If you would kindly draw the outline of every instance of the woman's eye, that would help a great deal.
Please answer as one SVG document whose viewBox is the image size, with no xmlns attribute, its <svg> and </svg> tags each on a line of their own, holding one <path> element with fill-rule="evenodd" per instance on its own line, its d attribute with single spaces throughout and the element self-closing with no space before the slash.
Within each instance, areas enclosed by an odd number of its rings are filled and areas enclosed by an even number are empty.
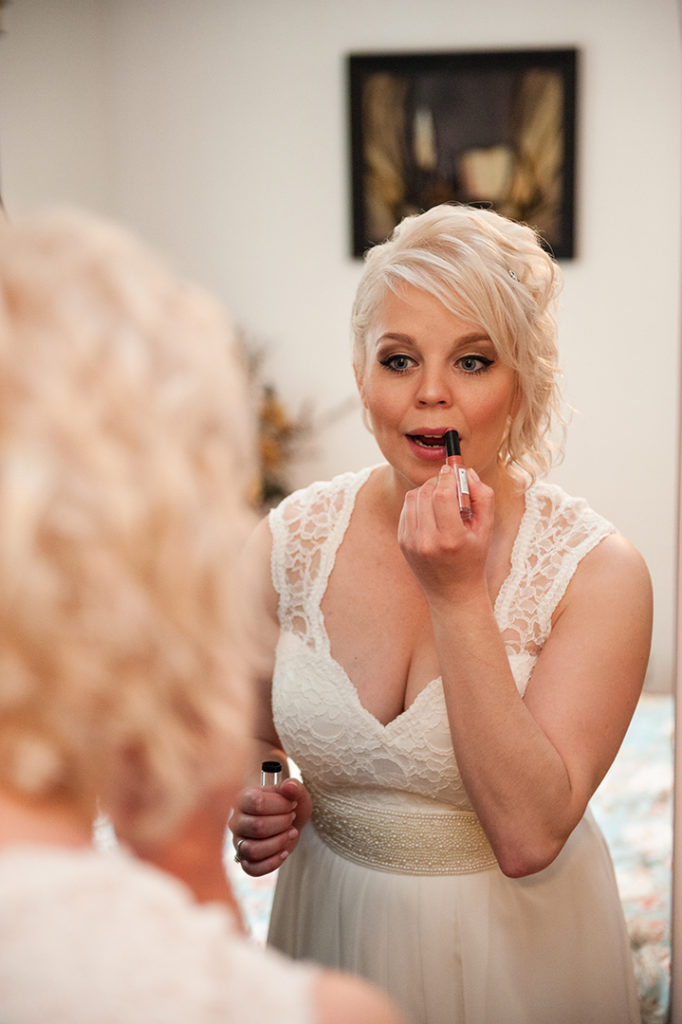
<svg viewBox="0 0 682 1024">
<path fill-rule="evenodd" d="M 467 373 L 473 374 L 482 372 L 493 364 L 493 360 L 479 355 L 467 355 L 457 361 L 458 366 Z"/>
<path fill-rule="evenodd" d="M 410 357 L 402 354 L 395 354 L 380 360 L 381 364 L 390 370 L 397 373 L 401 373 L 411 368 L 414 362 Z"/>
</svg>

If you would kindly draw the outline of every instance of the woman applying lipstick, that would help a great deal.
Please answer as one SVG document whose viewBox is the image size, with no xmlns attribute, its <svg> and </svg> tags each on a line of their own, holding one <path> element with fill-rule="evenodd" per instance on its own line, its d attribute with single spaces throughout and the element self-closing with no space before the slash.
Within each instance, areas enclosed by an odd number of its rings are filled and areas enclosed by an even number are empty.
<svg viewBox="0 0 682 1024">
<path fill-rule="evenodd" d="M 280 627 L 272 683 L 263 686 L 260 738 L 293 758 L 305 781 L 287 780 L 271 793 L 245 790 L 231 823 L 244 869 L 255 877 L 281 866 L 268 941 L 292 955 L 354 970 L 385 986 L 414 1022 L 482 1024 L 626 1024 L 639 1018 L 628 940 L 610 858 L 587 804 L 618 750 L 641 690 L 650 644 L 652 590 L 640 554 L 583 501 L 540 479 L 552 465 L 551 426 L 561 423 L 554 311 L 560 272 L 531 230 L 485 210 L 444 205 L 402 222 L 389 241 L 369 251 L 353 310 L 354 364 L 360 396 L 385 464 L 295 493 L 276 509 L 253 537 L 268 609 Z M 462 492 L 445 438 L 456 430 L 469 489 L 470 519 L 461 517 Z"/>
</svg>

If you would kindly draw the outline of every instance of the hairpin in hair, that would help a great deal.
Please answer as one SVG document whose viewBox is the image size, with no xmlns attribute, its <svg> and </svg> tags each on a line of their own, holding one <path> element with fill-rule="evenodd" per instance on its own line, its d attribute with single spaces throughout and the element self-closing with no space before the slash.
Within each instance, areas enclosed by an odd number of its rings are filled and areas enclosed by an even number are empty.
<svg viewBox="0 0 682 1024">
<path fill-rule="evenodd" d="M 511 278 L 515 281 L 519 280 L 517 275 L 512 269 L 508 269 L 508 273 Z"/>
</svg>

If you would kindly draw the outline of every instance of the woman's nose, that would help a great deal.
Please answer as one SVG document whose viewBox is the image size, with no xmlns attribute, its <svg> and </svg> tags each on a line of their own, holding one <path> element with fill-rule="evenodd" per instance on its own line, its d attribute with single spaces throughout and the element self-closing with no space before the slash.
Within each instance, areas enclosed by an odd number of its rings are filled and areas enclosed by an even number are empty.
<svg viewBox="0 0 682 1024">
<path fill-rule="evenodd" d="M 434 371 L 432 372 L 424 372 L 420 379 L 416 395 L 417 403 L 421 406 L 450 405 L 453 399 L 450 383 L 444 377 L 442 373 Z"/>
</svg>

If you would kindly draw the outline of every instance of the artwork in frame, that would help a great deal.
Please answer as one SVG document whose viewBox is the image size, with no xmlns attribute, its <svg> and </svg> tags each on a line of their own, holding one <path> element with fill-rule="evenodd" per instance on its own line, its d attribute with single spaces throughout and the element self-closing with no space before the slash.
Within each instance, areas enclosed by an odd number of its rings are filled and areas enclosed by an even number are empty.
<svg viewBox="0 0 682 1024">
<path fill-rule="evenodd" d="M 445 202 L 459 202 L 491 207 L 504 215 L 535 227 L 556 259 L 574 257 L 574 217 L 577 49 L 543 49 L 476 52 L 357 54 L 348 56 L 352 172 L 353 256 L 361 256 L 369 247 L 384 240 L 403 217 Z"/>
</svg>

